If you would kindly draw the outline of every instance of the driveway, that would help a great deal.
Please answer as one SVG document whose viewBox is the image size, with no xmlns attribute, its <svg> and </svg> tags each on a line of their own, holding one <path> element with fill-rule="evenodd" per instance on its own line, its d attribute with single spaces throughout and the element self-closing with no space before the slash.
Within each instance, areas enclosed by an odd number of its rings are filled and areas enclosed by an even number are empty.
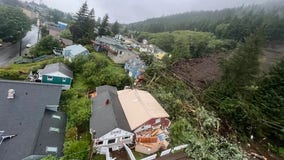
<svg viewBox="0 0 284 160">
<path fill-rule="evenodd" d="M 11 60 L 19 55 L 20 46 L 20 42 L 17 42 L 17 43 L 7 46 L 4 47 L 4 46 L 0 48 L 0 67 L 5 67 L 9 65 Z M 32 44 L 33 45 L 37 43 L 38 31 L 38 27 L 37 27 L 33 25 L 31 29 L 23 39 L 22 42 L 22 54 L 26 47 L 24 47 L 28 44 Z"/>
</svg>

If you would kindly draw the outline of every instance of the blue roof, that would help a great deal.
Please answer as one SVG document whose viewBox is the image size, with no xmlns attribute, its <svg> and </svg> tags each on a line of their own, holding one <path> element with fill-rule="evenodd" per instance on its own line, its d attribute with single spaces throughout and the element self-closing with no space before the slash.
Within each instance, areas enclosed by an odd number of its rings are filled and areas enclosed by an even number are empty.
<svg viewBox="0 0 284 160">
<path fill-rule="evenodd" d="M 69 24 L 62 22 L 58 21 L 59 26 L 60 25 L 67 26 Z"/>
<path fill-rule="evenodd" d="M 72 45 L 70 46 L 69 46 L 63 49 L 62 54 L 66 57 L 74 57 L 80 54 L 89 54 L 89 52 L 86 48 L 81 45 Z"/>
<path fill-rule="evenodd" d="M 143 73 L 146 67 L 145 63 L 139 59 L 138 58 L 134 58 L 129 60 L 125 63 L 125 64 L 124 68 L 128 70 L 132 73 L 132 77 L 136 78 Z"/>
</svg>

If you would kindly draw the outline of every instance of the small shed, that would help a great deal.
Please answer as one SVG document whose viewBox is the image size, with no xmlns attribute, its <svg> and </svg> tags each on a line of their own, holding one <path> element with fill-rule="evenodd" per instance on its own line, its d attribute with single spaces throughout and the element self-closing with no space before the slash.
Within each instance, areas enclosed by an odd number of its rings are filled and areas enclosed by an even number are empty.
<svg viewBox="0 0 284 160">
<path fill-rule="evenodd" d="M 70 89 L 73 78 L 73 73 L 65 64 L 61 63 L 56 63 L 52 64 L 46 65 L 44 69 L 38 71 L 39 77 L 39 79 L 43 82 L 41 83 L 46 83 L 57 84 L 62 86 L 62 90 L 66 90 Z"/>
</svg>

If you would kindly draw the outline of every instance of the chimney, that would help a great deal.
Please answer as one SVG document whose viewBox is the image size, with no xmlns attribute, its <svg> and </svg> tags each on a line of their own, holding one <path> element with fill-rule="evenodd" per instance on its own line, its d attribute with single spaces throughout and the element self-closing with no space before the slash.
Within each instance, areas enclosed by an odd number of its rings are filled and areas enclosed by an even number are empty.
<svg viewBox="0 0 284 160">
<path fill-rule="evenodd" d="M 8 95 L 7 99 L 14 99 L 15 94 L 15 90 L 13 89 L 9 89 L 8 91 Z"/>
</svg>

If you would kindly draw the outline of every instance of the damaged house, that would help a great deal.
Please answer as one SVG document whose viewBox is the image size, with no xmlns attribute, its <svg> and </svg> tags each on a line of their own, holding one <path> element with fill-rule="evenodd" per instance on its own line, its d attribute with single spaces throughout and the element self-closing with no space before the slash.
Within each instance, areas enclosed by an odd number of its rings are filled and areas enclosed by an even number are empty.
<svg viewBox="0 0 284 160">
<path fill-rule="evenodd" d="M 123 147 L 123 144 L 134 144 L 136 151 L 146 154 L 151 154 L 163 149 L 167 148 L 168 144 L 167 139 L 169 133 L 168 129 L 171 123 L 168 114 L 149 92 L 135 89 L 128 89 L 117 91 L 115 87 L 107 86 L 101 86 L 96 89 L 97 94 L 93 101 L 92 110 L 92 116 L 90 120 L 90 129 L 94 142 L 94 146 L 99 150 L 103 147 L 111 148 L 113 150 L 118 150 Z"/>
</svg>

